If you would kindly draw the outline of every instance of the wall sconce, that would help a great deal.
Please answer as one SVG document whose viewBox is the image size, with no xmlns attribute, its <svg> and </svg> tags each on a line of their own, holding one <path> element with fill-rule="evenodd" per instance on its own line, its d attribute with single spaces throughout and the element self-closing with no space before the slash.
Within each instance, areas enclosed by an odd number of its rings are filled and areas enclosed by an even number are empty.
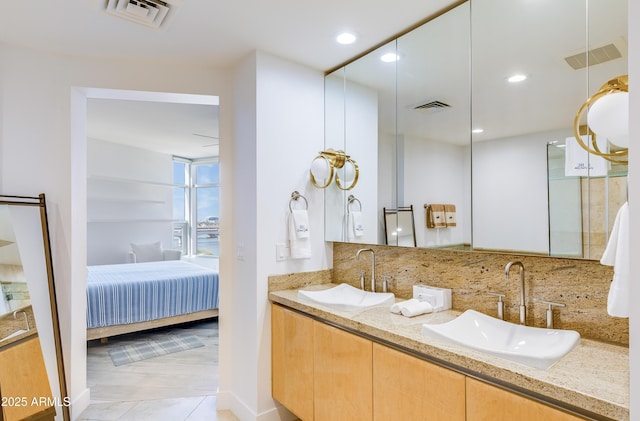
<svg viewBox="0 0 640 421">
<path fill-rule="evenodd" d="M 594 95 L 587 99 L 577 112 L 574 122 L 574 136 L 581 147 L 591 153 L 613 162 L 623 164 L 627 163 L 629 137 L 628 128 L 629 109 L 628 90 L 628 75 L 621 75 L 606 82 Z M 592 134 L 590 146 L 586 145 L 580 135 L 579 123 L 583 113 L 589 107 L 587 115 L 587 129 L 586 134 Z M 596 135 L 607 139 L 612 144 L 620 149 L 613 152 L 601 151 L 596 140 Z"/>
<path fill-rule="evenodd" d="M 330 149 L 321 152 L 313 159 L 310 169 L 310 179 L 312 184 L 318 188 L 327 188 L 333 180 L 335 172 L 335 180 L 338 187 L 342 190 L 350 190 L 354 188 L 359 178 L 359 168 L 356 162 L 342 150 L 337 150 Z M 343 176 L 348 186 L 344 186 L 336 170 L 345 168 Z M 319 184 L 318 180 L 322 180 Z"/>
</svg>

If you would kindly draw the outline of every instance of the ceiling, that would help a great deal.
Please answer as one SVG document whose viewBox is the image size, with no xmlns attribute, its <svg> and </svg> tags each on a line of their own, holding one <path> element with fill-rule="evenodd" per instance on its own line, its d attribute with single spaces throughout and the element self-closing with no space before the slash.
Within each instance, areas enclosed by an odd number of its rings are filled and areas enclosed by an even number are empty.
<svg viewBox="0 0 640 421">
<path fill-rule="evenodd" d="M 215 67 L 227 67 L 256 49 L 323 71 L 333 68 L 366 51 L 413 25 L 458 2 L 450 0 L 369 0 L 365 14 L 361 1 L 337 0 L 302 4 L 292 0 L 240 0 L 229 2 L 194 0 L 164 0 L 170 2 L 179 1 L 160 29 L 153 29 L 113 16 L 105 11 L 108 0 L 66 0 L 64 9 L 54 2 L 37 0 L 29 2 L 0 2 L 0 42 L 66 55 L 112 59 L 173 60 Z M 474 107 L 474 121 L 483 125 L 487 131 L 476 139 L 510 136 L 523 127 L 508 127 L 528 115 L 529 132 L 560 127 L 570 121 L 577 107 L 586 97 L 584 71 L 572 71 L 562 58 L 584 46 L 584 37 L 567 37 L 567 33 L 581 34 L 571 29 L 576 25 L 584 27 L 584 15 L 573 13 L 573 19 L 551 18 L 572 15 L 563 9 L 582 4 L 584 0 L 537 0 L 485 2 L 487 21 L 504 15 L 507 6 L 519 4 L 547 17 L 547 27 L 520 30 L 513 19 L 495 21 L 488 32 L 473 30 L 474 47 L 496 45 L 504 39 L 506 47 L 488 50 L 482 76 L 475 79 L 474 103 L 478 103 L 484 94 L 483 108 L 492 114 L 481 113 Z M 105 100 L 90 100 L 87 127 L 89 137 L 123 143 L 190 158 L 217 156 L 218 106 L 175 103 Z M 408 112 L 406 118 L 415 128 L 406 131 L 418 135 L 426 123 L 436 138 L 460 144 L 468 141 L 468 123 L 451 125 L 454 118 L 468 119 L 463 109 L 455 105 L 468 102 L 468 83 L 458 83 L 462 78 L 445 63 L 468 63 L 468 57 L 456 57 L 451 42 L 465 43 L 465 32 L 452 30 L 454 26 L 443 18 L 441 27 L 450 29 L 446 35 L 439 34 L 435 20 L 428 30 L 404 37 L 398 48 L 405 54 L 400 63 L 409 63 L 412 49 L 424 53 L 427 44 L 436 49 L 420 65 L 430 70 L 411 69 L 411 74 L 431 74 L 430 83 L 421 90 L 410 84 L 402 105 L 403 109 L 424 100 L 443 99 L 454 105 L 452 110 L 424 118 L 425 113 Z M 498 91 L 505 88 L 504 79 L 509 72 L 522 69 L 526 64 L 534 82 L 518 88 L 518 103 L 529 104 L 525 109 L 511 106 Z M 590 34 L 592 44 L 626 36 L 625 10 L 615 8 L 616 16 L 600 20 L 609 24 Z M 590 89 L 596 88 L 619 62 L 592 67 Z M 590 0 L 591 16 L 608 16 L 614 12 L 606 0 Z M 372 79 L 383 75 L 362 61 L 362 83 L 380 88 L 379 82 Z M 520 57 L 521 45 L 544 44 L 546 56 Z M 346 46 L 334 42 L 335 34 L 349 29 L 359 35 L 356 43 Z M 562 93 L 564 104 L 547 105 L 550 95 L 546 88 Z M 548 117 L 544 121 L 532 118 L 531 109 L 547 111 Z M 435 77 L 432 57 L 439 57 L 441 77 Z M 443 39 L 449 40 L 447 52 L 437 52 Z M 476 54 L 473 74 L 479 74 L 479 62 Z M 395 124 L 393 120 L 380 115 L 381 123 Z M 481 79 L 488 90 L 477 91 Z M 397 72 L 405 72 L 406 64 L 400 64 Z M 468 65 L 457 66 L 457 71 L 464 71 Z M 371 54 L 369 59 L 379 62 L 377 55 Z M 450 131 L 452 126 L 460 128 L 458 133 Z"/>
<path fill-rule="evenodd" d="M 344 72 L 336 71 L 332 77 L 368 87 L 376 91 L 380 104 L 398 104 L 379 108 L 379 129 L 384 132 L 467 146 L 471 138 L 470 125 L 484 129 L 483 133 L 472 135 L 473 141 L 481 141 L 517 137 L 528 134 L 570 129 L 577 111 L 582 103 L 610 78 L 627 73 L 627 9 L 622 5 L 614 8 L 606 0 L 583 0 L 483 0 L 475 0 L 470 11 L 469 4 L 461 5 L 432 21 L 348 65 Z M 615 43 L 622 57 L 574 71 L 564 58 L 590 49 Z M 450 108 L 414 110 L 414 106 L 436 100 L 449 104 Z M 529 79 L 519 84 L 507 84 L 507 77 L 516 73 L 525 73 Z M 379 59 L 385 52 L 396 52 L 401 58 L 395 63 L 384 63 Z"/>
<path fill-rule="evenodd" d="M 366 2 L 351 0 L 326 0 L 322 2 L 302 2 L 294 0 L 240 0 L 230 1 L 200 0 L 166 0 L 172 7 L 160 29 L 154 29 L 106 13 L 107 0 L 64 0 L 64 7 L 57 1 L 0 1 L 0 43 L 71 56 L 107 59 L 166 60 L 220 68 L 229 67 L 256 49 L 323 71 L 343 63 L 455 2 L 451 0 L 371 0 Z M 210 146 L 218 135 L 217 106 L 174 104 L 171 110 L 169 104 L 111 100 L 93 100 L 89 110 L 88 137 L 119 142 L 193 158 L 217 154 L 216 147 Z M 345 30 L 355 32 L 359 38 L 354 44 L 346 46 L 335 42 L 336 35 Z"/>
</svg>

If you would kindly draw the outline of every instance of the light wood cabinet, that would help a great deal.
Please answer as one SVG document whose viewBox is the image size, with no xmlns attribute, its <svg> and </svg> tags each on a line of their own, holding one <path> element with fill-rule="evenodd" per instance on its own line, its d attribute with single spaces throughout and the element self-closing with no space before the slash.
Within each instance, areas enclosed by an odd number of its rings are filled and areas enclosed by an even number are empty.
<svg viewBox="0 0 640 421">
<path fill-rule="evenodd" d="M 302 315 L 272 303 L 272 396 L 303 421 L 349 420 L 368 421 L 406 420 L 497 421 L 576 421 L 582 418 L 435 364 Z"/>
<path fill-rule="evenodd" d="M 29 420 L 53 420 L 55 413 L 55 409 L 39 340 L 38 336 L 34 336 L 24 341 L 8 346 L 0 351 L 0 392 L 2 399 L 2 419 L 6 421 Z"/>
<path fill-rule="evenodd" d="M 318 322 L 314 322 L 314 390 L 315 421 L 356 420 L 372 420 L 372 342 L 334 327 Z"/>
<path fill-rule="evenodd" d="M 472 378 L 467 377 L 466 384 L 467 403 L 466 408 L 466 420 L 471 421 L 509 421 L 513 420 L 526 421 L 575 421 L 583 419 L 535 401 Z"/>
<path fill-rule="evenodd" d="M 382 345 L 373 344 L 373 381 L 374 421 L 399 420 L 442 420 L 461 421 L 465 420 L 465 376 L 448 369 L 444 368 Z"/>
<path fill-rule="evenodd" d="M 271 304 L 272 345 L 272 396 L 302 420 L 313 420 L 314 383 L 313 332 L 313 321 L 309 318 L 276 305 Z"/>
</svg>

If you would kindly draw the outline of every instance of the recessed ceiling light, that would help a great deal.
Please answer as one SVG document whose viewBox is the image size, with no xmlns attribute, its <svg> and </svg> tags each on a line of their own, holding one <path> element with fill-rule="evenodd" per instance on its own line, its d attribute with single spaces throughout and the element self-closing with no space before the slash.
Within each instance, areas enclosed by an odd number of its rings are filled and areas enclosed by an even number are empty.
<svg viewBox="0 0 640 421">
<path fill-rule="evenodd" d="M 400 59 L 399 55 L 398 55 L 394 53 L 387 53 L 383 55 L 382 54 L 381 59 L 382 61 L 388 63 L 394 62 L 399 60 Z"/>
<path fill-rule="evenodd" d="M 338 43 L 346 45 L 354 43 L 356 41 L 356 37 L 354 34 L 347 32 L 343 32 L 345 33 L 342 33 L 335 38 Z"/>
<path fill-rule="evenodd" d="M 477 133 L 482 133 L 484 130 L 481 128 L 475 128 L 477 129 L 473 129 L 472 132 L 472 133 L 479 134 Z"/>
<path fill-rule="evenodd" d="M 507 78 L 508 82 L 512 83 L 516 83 L 521 82 L 527 79 L 527 76 L 523 74 L 517 74 Z"/>
</svg>

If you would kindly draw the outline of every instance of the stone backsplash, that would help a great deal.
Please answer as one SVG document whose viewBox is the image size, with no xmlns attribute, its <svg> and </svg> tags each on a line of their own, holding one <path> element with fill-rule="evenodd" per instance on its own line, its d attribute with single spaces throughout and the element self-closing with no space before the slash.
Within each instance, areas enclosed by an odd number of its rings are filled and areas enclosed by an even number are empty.
<svg viewBox="0 0 640 421">
<path fill-rule="evenodd" d="M 517 267 L 512 268 L 509 281 L 505 281 L 504 266 L 511 261 L 521 261 L 525 268 L 525 283 L 528 311 L 527 321 L 530 326 L 546 327 L 546 305 L 535 300 L 541 300 L 562 303 L 567 307 L 554 309 L 555 328 L 577 330 L 584 337 L 629 346 L 629 328 L 628 319 L 610 317 L 606 310 L 608 293 L 613 271 L 611 267 L 603 266 L 596 261 L 478 252 L 463 252 L 429 249 L 380 246 L 364 246 L 360 244 L 334 243 L 333 269 L 314 272 L 272 276 L 269 279 L 269 291 L 303 287 L 310 284 L 335 283 L 344 282 L 359 287 L 360 271 L 366 271 L 365 278 L 370 279 L 370 253 L 363 254 L 359 262 L 354 259 L 357 250 L 364 247 L 372 247 L 376 255 L 376 276 L 379 291 L 383 275 L 390 275 L 389 290 L 401 298 L 411 298 L 412 286 L 419 281 L 434 286 L 452 289 L 452 306 L 457 310 L 474 309 L 493 316 L 497 315 L 497 297 L 491 296 L 487 292 L 505 293 L 505 319 L 517 323 L 519 316 L 519 275 Z"/>
<path fill-rule="evenodd" d="M 357 250 L 364 247 L 370 247 L 375 250 L 377 287 L 380 292 L 383 275 L 390 275 L 389 290 L 401 298 L 411 298 L 413 284 L 420 282 L 433 286 L 452 289 L 452 307 L 457 310 L 474 309 L 493 316 L 497 315 L 497 297 L 491 296 L 487 292 L 505 293 L 505 319 L 517 323 L 519 316 L 519 271 L 517 267 L 512 268 L 509 281 L 505 281 L 504 268 L 509 261 L 521 261 L 525 268 L 525 285 L 528 311 L 527 320 L 528 325 L 546 327 L 546 305 L 535 300 L 541 300 L 563 303 L 567 307 L 554 309 L 555 328 L 577 330 L 584 337 L 624 345 L 629 344 L 629 328 L 628 319 L 610 317 L 606 312 L 608 292 L 613 273 L 612 267 L 604 266 L 595 261 L 480 252 L 463 252 L 432 249 L 361 245 L 363 244 L 334 243 L 332 283 L 345 282 L 359 287 L 360 271 L 366 271 L 366 280 L 370 279 L 370 253 L 363 254 L 358 262 L 354 259 Z"/>
</svg>

